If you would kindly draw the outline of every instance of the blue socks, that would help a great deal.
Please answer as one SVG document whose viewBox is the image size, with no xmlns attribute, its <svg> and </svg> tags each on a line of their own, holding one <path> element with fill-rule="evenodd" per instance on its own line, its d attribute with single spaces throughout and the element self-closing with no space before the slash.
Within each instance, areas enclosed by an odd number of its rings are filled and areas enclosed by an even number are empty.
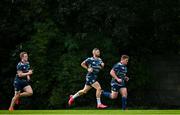
<svg viewBox="0 0 180 115">
<path fill-rule="evenodd" d="M 126 97 L 122 97 L 122 109 L 125 110 L 126 108 L 127 100 L 126 102 L 127 98 Z"/>
<path fill-rule="evenodd" d="M 122 97 L 122 109 L 125 110 L 126 109 L 127 101 L 127 97 Z M 102 95 L 111 99 L 111 93 L 109 92 L 104 92 L 103 90 Z"/>
<path fill-rule="evenodd" d="M 109 92 L 104 92 L 103 90 L 102 95 L 111 99 L 111 93 Z"/>
</svg>

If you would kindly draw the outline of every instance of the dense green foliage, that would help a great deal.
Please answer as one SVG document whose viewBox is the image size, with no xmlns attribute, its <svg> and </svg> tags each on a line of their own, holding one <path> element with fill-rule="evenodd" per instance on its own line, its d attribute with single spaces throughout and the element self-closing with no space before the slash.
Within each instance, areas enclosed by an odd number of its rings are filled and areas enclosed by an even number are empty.
<svg viewBox="0 0 180 115">
<path fill-rule="evenodd" d="M 118 0 L 114 1 L 106 0 L 39 0 L 15 0 L 11 1 L 7 0 L 1 0 L 0 7 L 1 11 L 0 16 L 0 51 L 1 55 L 0 66 L 0 74 L 1 78 L 0 83 L 1 88 L 0 97 L 0 107 L 3 108 L 3 107 L 7 108 L 13 95 L 13 91 L 12 82 L 16 72 L 15 66 L 19 60 L 18 57 L 20 51 L 27 51 L 29 54 L 29 59 L 34 71 L 32 78 L 33 82 L 34 96 L 28 99 L 31 103 L 25 103 L 26 106 L 22 108 L 41 109 L 53 109 L 66 108 L 68 97 L 70 94 L 74 93 L 83 87 L 85 78 L 86 71 L 80 67 L 80 63 L 85 59 L 91 55 L 91 51 L 94 47 L 98 47 L 101 51 L 103 60 L 106 66 L 99 76 L 99 80 L 104 90 L 110 90 L 110 79 L 109 72 L 114 63 L 118 62 L 121 54 L 126 54 L 130 55 L 129 70 L 129 75 L 131 78 L 129 85 L 130 97 L 136 98 L 144 104 L 142 100 L 145 98 L 145 92 L 153 86 L 149 79 L 152 79 L 147 68 L 149 58 L 154 55 L 180 55 L 180 49 L 179 29 L 180 25 L 179 17 L 180 9 L 180 1 L 176 0 Z M 95 105 L 95 93 L 93 89 L 89 94 L 84 96 L 88 99 L 83 101 L 84 98 L 77 99 L 77 103 L 86 106 L 88 106 L 82 102 L 87 102 L 91 105 Z M 131 101 L 130 105 L 136 108 L 138 101 Z"/>
</svg>

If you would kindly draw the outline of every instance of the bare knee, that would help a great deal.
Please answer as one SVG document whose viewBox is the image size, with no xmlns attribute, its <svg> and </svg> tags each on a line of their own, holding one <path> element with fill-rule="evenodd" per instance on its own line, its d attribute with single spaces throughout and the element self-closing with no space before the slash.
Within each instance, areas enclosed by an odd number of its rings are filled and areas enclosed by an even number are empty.
<svg viewBox="0 0 180 115">
<path fill-rule="evenodd" d="M 102 92 L 102 91 L 101 87 L 96 88 L 97 91 Z"/>
<path fill-rule="evenodd" d="M 32 96 L 33 95 L 33 91 L 31 91 L 30 93 L 29 91 L 29 96 Z"/>
<path fill-rule="evenodd" d="M 32 96 L 33 94 L 33 92 L 31 92 L 30 91 L 29 96 Z"/>
<path fill-rule="evenodd" d="M 28 91 L 28 96 L 32 96 L 33 95 L 33 91 Z"/>
<path fill-rule="evenodd" d="M 116 92 L 112 92 L 111 95 L 111 99 L 116 99 L 118 97 L 118 93 Z"/>
<path fill-rule="evenodd" d="M 123 92 L 121 93 L 122 97 L 127 97 L 127 92 Z"/>
<path fill-rule="evenodd" d="M 111 95 L 111 99 L 116 99 L 117 97 L 117 95 Z"/>
<path fill-rule="evenodd" d="M 120 92 L 122 96 L 123 97 L 127 97 L 127 89 L 126 88 L 122 88 L 120 91 Z"/>
</svg>

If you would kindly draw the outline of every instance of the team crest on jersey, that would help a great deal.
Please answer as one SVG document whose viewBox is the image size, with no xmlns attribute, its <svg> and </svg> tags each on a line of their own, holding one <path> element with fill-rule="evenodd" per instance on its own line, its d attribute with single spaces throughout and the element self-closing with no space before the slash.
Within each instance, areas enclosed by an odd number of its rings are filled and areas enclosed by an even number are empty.
<svg viewBox="0 0 180 115">
<path fill-rule="evenodd" d="M 95 62 L 92 63 L 95 64 Z"/>
</svg>

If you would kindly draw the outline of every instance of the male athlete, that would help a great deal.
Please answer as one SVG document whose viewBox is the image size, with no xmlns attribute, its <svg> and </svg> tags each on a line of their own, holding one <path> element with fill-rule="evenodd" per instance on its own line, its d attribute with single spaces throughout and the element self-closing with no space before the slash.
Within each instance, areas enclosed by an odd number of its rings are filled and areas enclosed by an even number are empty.
<svg viewBox="0 0 180 115">
<path fill-rule="evenodd" d="M 70 96 L 70 98 L 68 102 L 68 103 L 70 107 L 73 103 L 75 98 L 76 98 L 82 95 L 87 93 L 92 87 L 96 89 L 96 94 L 97 104 L 97 108 L 106 108 L 107 106 L 102 104 L 100 99 L 101 95 L 101 87 L 98 81 L 96 81 L 97 75 L 99 73 L 100 69 L 102 69 L 104 66 L 104 64 L 100 57 L 100 50 L 96 48 L 94 48 L 92 52 L 93 56 L 94 57 L 90 57 L 85 60 L 81 63 L 81 66 L 87 70 L 86 81 L 85 85 L 83 89 L 78 91 L 76 94 Z"/>
<path fill-rule="evenodd" d="M 102 95 L 103 95 L 111 99 L 116 99 L 118 95 L 118 93 L 119 91 L 122 96 L 122 109 L 125 110 L 126 108 L 127 93 L 127 89 L 125 83 L 130 79 L 126 76 L 127 70 L 127 69 L 126 65 L 128 64 L 129 56 L 125 55 L 122 55 L 121 58 L 120 62 L 117 63 L 117 65 L 116 63 L 112 69 L 111 68 L 110 75 L 112 76 L 111 85 L 111 93 L 109 92 L 104 92 L 103 90 Z"/>
<path fill-rule="evenodd" d="M 30 81 L 30 76 L 31 76 L 33 72 L 32 71 L 30 68 L 30 65 L 28 61 L 28 54 L 26 52 L 22 52 L 21 51 L 20 56 L 21 61 L 18 63 L 17 68 L 17 72 L 16 76 L 14 80 L 14 85 L 13 83 L 14 87 L 15 93 L 13 98 L 12 99 L 9 109 L 9 111 L 13 111 L 14 110 L 14 106 L 15 104 L 19 104 L 19 99 L 20 97 L 31 96 L 33 93 L 33 91 L 31 87 L 28 83 L 29 79 Z M 20 92 L 23 91 L 25 92 Z"/>
</svg>

